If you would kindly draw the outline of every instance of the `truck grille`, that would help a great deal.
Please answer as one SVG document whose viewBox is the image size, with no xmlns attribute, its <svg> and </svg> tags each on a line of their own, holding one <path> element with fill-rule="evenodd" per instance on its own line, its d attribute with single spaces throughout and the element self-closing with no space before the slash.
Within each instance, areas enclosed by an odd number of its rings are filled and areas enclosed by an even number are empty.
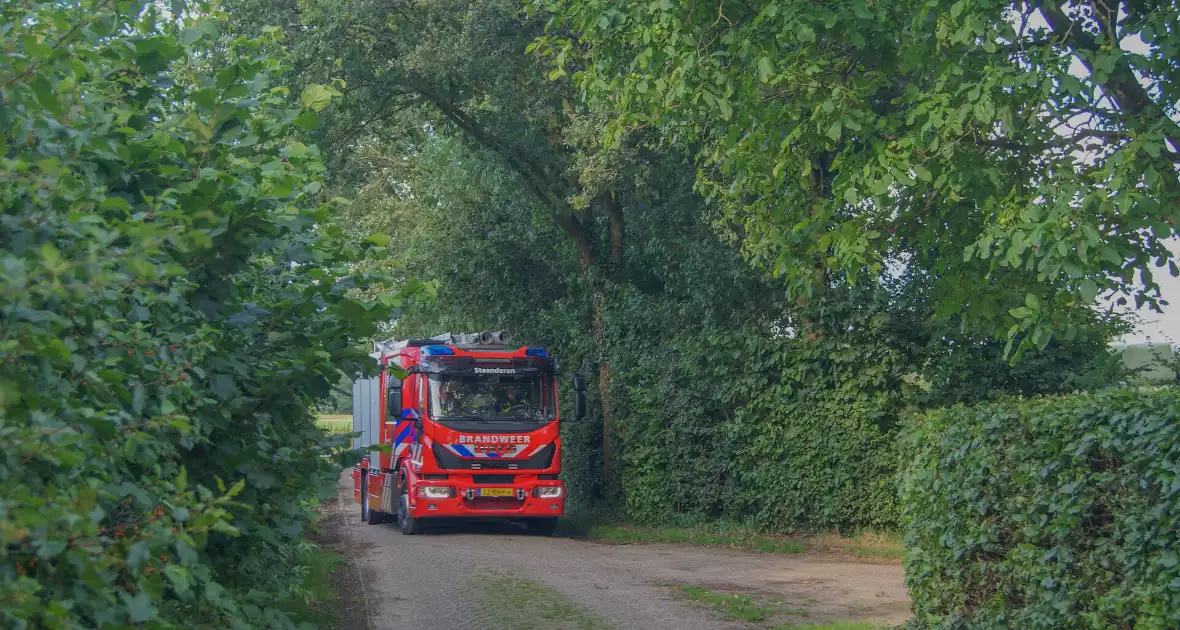
<svg viewBox="0 0 1180 630">
<path fill-rule="evenodd" d="M 534 456 L 523 460 L 507 460 L 496 458 L 463 459 L 449 452 L 438 443 L 433 443 L 432 452 L 439 466 L 444 469 L 455 470 L 536 470 L 548 468 L 552 466 L 556 450 L 553 444 L 548 444 Z"/>
</svg>

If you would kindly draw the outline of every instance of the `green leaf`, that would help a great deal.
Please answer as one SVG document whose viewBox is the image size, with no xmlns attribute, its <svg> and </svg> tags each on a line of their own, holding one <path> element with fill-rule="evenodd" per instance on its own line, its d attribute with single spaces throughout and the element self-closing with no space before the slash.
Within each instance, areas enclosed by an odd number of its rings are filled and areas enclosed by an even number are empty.
<svg viewBox="0 0 1180 630">
<path fill-rule="evenodd" d="M 305 131 L 311 131 L 318 127 L 320 120 L 319 115 L 312 111 L 304 111 L 297 117 L 293 121 L 297 127 Z"/>
<path fill-rule="evenodd" d="M 834 141 L 839 141 L 841 136 L 842 128 L 842 123 L 839 121 L 835 121 L 829 128 L 827 132 L 827 136 Z"/>
<path fill-rule="evenodd" d="M 763 83 L 767 82 L 772 78 L 774 71 L 774 64 L 768 56 L 763 56 L 758 59 L 757 65 L 759 78 Z"/>
<path fill-rule="evenodd" d="M 61 259 L 60 253 L 54 245 L 47 241 L 40 246 L 39 250 L 44 266 L 52 272 L 59 272 L 65 269 L 67 265 Z"/>
<path fill-rule="evenodd" d="M 217 72 L 216 77 L 216 86 L 218 90 L 224 91 L 232 85 L 238 74 L 238 67 L 235 65 L 230 65 Z"/>
<path fill-rule="evenodd" d="M 726 98 L 722 97 L 717 99 L 717 105 L 720 111 L 722 119 L 728 121 L 731 117 L 733 112 L 731 104 Z"/>
<path fill-rule="evenodd" d="M 1043 351 L 1047 347 L 1053 336 L 1050 332 L 1043 328 L 1038 328 L 1034 337 L 1034 345 L 1039 351 Z"/>
<path fill-rule="evenodd" d="M 200 106 L 208 110 L 215 110 L 218 104 L 219 96 L 217 90 L 210 88 L 195 91 L 191 96 L 192 100 Z"/>
<path fill-rule="evenodd" d="M 189 590 L 190 586 L 189 573 L 187 569 L 182 566 L 170 563 L 165 566 L 164 573 L 173 587 L 178 593 L 183 594 Z"/>
<path fill-rule="evenodd" d="M 1025 297 L 1025 304 L 1030 310 L 1037 311 L 1040 307 L 1040 303 L 1039 299 L 1036 295 L 1031 293 L 1027 293 Z"/>
<path fill-rule="evenodd" d="M 123 602 L 127 609 L 127 613 L 131 622 L 137 624 L 144 623 L 156 618 L 158 611 L 154 605 L 151 597 L 145 592 L 140 592 L 133 596 L 122 590 L 118 590 L 118 595 Z"/>
<path fill-rule="evenodd" d="M 382 233 L 374 233 L 365 238 L 366 241 L 379 247 L 383 247 L 389 244 L 391 238 L 387 235 Z"/>
<path fill-rule="evenodd" d="M 53 85 L 44 77 L 39 76 L 31 81 L 29 85 L 33 90 L 37 100 L 40 105 L 56 115 L 62 115 L 64 112 Z"/>
<path fill-rule="evenodd" d="M 190 46 L 199 40 L 204 36 L 204 32 L 200 29 L 194 28 L 186 28 L 181 30 L 180 44 L 186 47 Z"/>
<path fill-rule="evenodd" d="M 1079 290 L 1084 301 L 1092 304 L 1096 299 L 1098 291 L 1098 287 L 1095 281 L 1089 278 L 1084 278 L 1079 285 Z"/>
<path fill-rule="evenodd" d="M 307 108 L 316 112 L 322 111 L 331 104 L 333 98 L 341 94 L 334 89 L 320 84 L 310 84 L 303 89 L 300 98 L 300 102 Z"/>
<path fill-rule="evenodd" d="M 292 141 L 279 152 L 285 156 L 298 158 L 305 157 L 309 151 L 307 146 L 301 142 L 297 141 Z"/>
</svg>

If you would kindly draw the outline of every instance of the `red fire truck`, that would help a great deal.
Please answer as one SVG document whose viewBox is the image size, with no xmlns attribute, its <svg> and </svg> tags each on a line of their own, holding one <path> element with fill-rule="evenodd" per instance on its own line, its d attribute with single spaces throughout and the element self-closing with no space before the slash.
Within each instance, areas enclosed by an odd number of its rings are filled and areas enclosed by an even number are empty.
<svg viewBox="0 0 1180 630">
<path fill-rule="evenodd" d="M 532 533 L 550 535 L 563 512 L 567 489 L 559 478 L 561 453 L 557 392 L 558 362 L 542 347 L 510 347 L 510 336 L 502 331 L 462 334 L 448 333 L 428 339 L 391 340 L 374 343 L 372 356 L 381 367 L 380 375 L 353 383 L 353 431 L 361 434 L 353 446 L 380 444 L 390 448 L 372 451 L 353 469 L 355 501 L 361 506 L 361 520 L 373 525 L 394 520 L 404 535 L 420 534 L 428 521 L 447 518 L 513 520 L 525 522 Z M 576 420 L 585 416 L 584 380 L 572 374 Z M 393 366 L 400 367 L 405 379 L 395 377 Z"/>
</svg>

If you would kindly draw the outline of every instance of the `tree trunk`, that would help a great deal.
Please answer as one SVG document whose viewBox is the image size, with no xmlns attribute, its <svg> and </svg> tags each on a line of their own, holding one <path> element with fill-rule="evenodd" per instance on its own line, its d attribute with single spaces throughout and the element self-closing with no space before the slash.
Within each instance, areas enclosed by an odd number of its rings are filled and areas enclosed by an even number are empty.
<svg viewBox="0 0 1180 630">
<path fill-rule="evenodd" d="M 571 214 L 558 217 L 558 223 L 574 242 L 578 252 L 578 259 L 581 273 L 588 286 L 592 310 L 592 327 L 599 366 L 599 391 L 603 417 L 602 422 L 602 444 L 603 450 L 602 473 L 608 489 L 614 488 L 614 464 L 615 460 L 612 436 L 613 428 L 612 401 L 610 391 L 610 365 L 606 350 L 604 301 L 600 278 L 593 273 L 596 263 L 592 242 L 584 224 Z"/>
<path fill-rule="evenodd" d="M 614 488 L 614 452 L 612 435 L 613 429 L 612 399 L 610 391 L 610 377 L 611 373 L 609 359 L 606 355 L 605 338 L 605 322 L 602 293 L 595 284 L 591 290 L 591 297 L 593 304 L 593 323 L 596 345 L 600 356 L 599 361 L 599 387 L 603 418 L 602 421 L 603 477 L 609 490 Z"/>
</svg>

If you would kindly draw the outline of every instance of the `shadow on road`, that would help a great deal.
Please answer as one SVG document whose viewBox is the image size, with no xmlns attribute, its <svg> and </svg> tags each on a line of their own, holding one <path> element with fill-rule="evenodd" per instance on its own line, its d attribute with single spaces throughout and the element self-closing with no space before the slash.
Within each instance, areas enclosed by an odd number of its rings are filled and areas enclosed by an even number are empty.
<svg viewBox="0 0 1180 630">
<path fill-rule="evenodd" d="M 431 519 L 425 525 L 423 536 L 484 535 L 498 535 L 531 536 L 523 524 L 513 522 L 497 521 L 472 521 L 465 519 Z M 559 534 L 553 537 L 564 537 Z"/>
</svg>

